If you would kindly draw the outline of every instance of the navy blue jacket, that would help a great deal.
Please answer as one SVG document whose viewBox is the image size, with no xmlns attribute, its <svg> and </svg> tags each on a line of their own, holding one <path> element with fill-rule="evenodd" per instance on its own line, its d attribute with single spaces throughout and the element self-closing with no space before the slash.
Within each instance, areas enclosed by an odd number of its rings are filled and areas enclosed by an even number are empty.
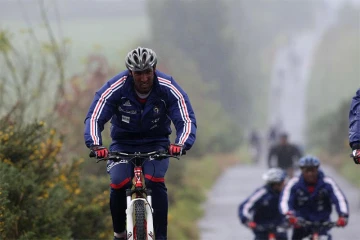
<svg viewBox="0 0 360 240">
<path fill-rule="evenodd" d="M 101 131 L 102 133 L 105 123 L 111 119 L 111 132 L 112 144 L 129 147 L 148 146 L 159 146 L 167 147 L 169 144 L 169 136 L 171 133 L 171 121 L 174 123 L 177 136 L 175 142 L 184 145 L 184 149 L 187 150 L 191 148 L 196 138 L 196 122 L 195 115 L 187 95 L 175 81 L 172 77 L 156 70 L 153 84 L 153 88 L 144 106 L 137 100 L 134 88 L 134 81 L 128 70 L 120 73 L 111 79 L 100 88 L 96 93 L 85 120 L 85 130 L 84 135 L 86 146 L 90 147 L 94 145 L 102 145 Z"/>
<path fill-rule="evenodd" d="M 296 216 L 299 216 L 309 221 L 329 221 L 332 210 L 332 204 L 335 204 L 338 215 L 340 216 L 349 217 L 349 212 L 348 203 L 344 195 L 334 180 L 329 177 L 325 177 L 322 171 L 319 170 L 318 180 L 315 186 L 315 189 L 313 193 L 309 192 L 306 184 L 302 176 L 292 178 L 286 185 L 281 195 L 280 202 L 280 211 L 284 215 L 290 211 L 295 213 Z"/>
<path fill-rule="evenodd" d="M 243 202 L 239 205 L 239 215 L 241 222 L 245 224 L 248 221 L 253 221 L 259 224 L 281 224 L 284 220 L 284 216 L 280 212 L 278 208 L 279 204 L 280 193 L 275 192 L 267 185 L 259 188 L 253 193 Z"/>
<path fill-rule="evenodd" d="M 349 118 L 349 140 L 351 147 L 352 145 L 352 144 L 356 142 L 360 144 L 360 89 L 358 89 L 355 96 L 354 96 L 350 107 Z"/>
</svg>

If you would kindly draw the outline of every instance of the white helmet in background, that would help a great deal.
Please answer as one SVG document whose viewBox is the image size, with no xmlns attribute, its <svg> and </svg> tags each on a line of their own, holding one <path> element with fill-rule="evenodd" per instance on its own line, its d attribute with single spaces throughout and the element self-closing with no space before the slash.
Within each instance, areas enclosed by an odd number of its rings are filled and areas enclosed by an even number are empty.
<svg viewBox="0 0 360 240">
<path fill-rule="evenodd" d="M 284 181 L 286 177 L 286 172 L 279 168 L 270 168 L 267 172 L 262 175 L 263 180 L 268 184 L 273 183 L 279 183 Z"/>
</svg>

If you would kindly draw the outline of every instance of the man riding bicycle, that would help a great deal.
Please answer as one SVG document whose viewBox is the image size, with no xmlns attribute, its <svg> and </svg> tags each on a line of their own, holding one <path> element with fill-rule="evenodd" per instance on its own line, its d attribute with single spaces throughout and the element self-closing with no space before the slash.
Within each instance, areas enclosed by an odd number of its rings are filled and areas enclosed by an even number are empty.
<svg viewBox="0 0 360 240">
<path fill-rule="evenodd" d="M 319 170 L 320 162 L 318 158 L 311 156 L 304 156 L 299 161 L 299 166 L 301 170 L 301 176 L 292 178 L 285 187 L 281 195 L 280 202 L 280 209 L 282 214 L 286 215 L 290 224 L 295 225 L 292 238 L 293 240 L 302 239 L 311 234 L 311 229 L 297 225 L 299 222 L 299 218 L 312 222 L 324 222 L 329 221 L 332 210 L 332 204 L 335 204 L 337 213 L 339 217 L 336 223 L 337 226 L 344 227 L 348 223 L 349 211 L 348 203 L 344 195 L 334 180 L 329 177 L 325 176 L 323 172 Z M 329 229 L 325 228 L 320 231 L 320 236 L 327 236 L 330 240 L 332 236 L 328 233 Z"/>
<path fill-rule="evenodd" d="M 271 147 L 268 156 L 268 163 L 269 167 L 277 167 L 281 168 L 286 171 L 287 175 L 291 178 L 294 174 L 294 162 L 296 162 L 302 155 L 302 154 L 299 148 L 294 144 L 289 143 L 288 138 L 288 134 L 284 133 L 280 134 L 279 144 L 275 145 Z M 274 165 L 274 160 L 276 160 L 276 162 Z"/>
<path fill-rule="evenodd" d="M 239 217 L 242 223 L 248 227 L 253 230 L 255 236 L 255 240 L 267 239 L 269 233 L 269 229 L 260 229 L 259 226 L 264 226 L 274 224 L 274 226 L 278 226 L 283 224 L 285 219 L 283 215 L 279 211 L 278 207 L 280 194 L 284 186 L 284 182 L 286 177 L 286 173 L 282 169 L 276 168 L 270 168 L 263 176 L 264 181 L 265 179 L 266 184 L 258 189 L 252 194 L 243 202 L 241 204 L 239 208 Z M 276 239 L 280 240 L 288 238 L 285 231 L 281 232 L 275 228 Z"/>
<path fill-rule="evenodd" d="M 258 163 L 260 159 L 261 155 L 261 148 L 262 150 L 261 141 L 261 137 L 259 133 L 259 132 L 254 129 L 250 132 L 249 137 L 249 143 L 251 155 L 253 163 Z"/>
<path fill-rule="evenodd" d="M 96 153 L 98 158 L 106 158 L 108 154 L 107 148 L 102 145 L 101 133 L 104 128 L 105 123 L 111 119 L 111 140 L 110 151 L 131 152 L 147 152 L 161 150 L 168 150 L 171 155 L 181 155 L 183 150 L 189 150 L 194 143 L 196 136 L 196 119 L 189 98 L 172 77 L 156 70 L 157 57 L 154 51 L 148 48 L 138 47 L 128 53 L 125 62 L 127 69 L 111 79 L 100 88 L 96 93 L 85 120 L 85 131 L 84 135 L 86 146 Z M 111 179 L 110 207 L 113 223 L 115 240 L 126 239 L 126 216 L 125 212 L 126 206 L 126 189 L 131 183 L 133 171 L 129 165 L 121 161 L 117 162 L 108 161 L 107 170 Z M 161 161 L 146 162 L 143 166 L 147 188 L 152 189 L 152 194 L 154 214 L 154 226 L 156 239 L 167 239 L 167 224 L 168 204 L 167 191 L 164 181 L 164 177 L 169 165 L 169 158 Z M 170 145 L 169 138 L 171 121 L 175 124 L 177 138 L 174 143 Z"/>
<path fill-rule="evenodd" d="M 352 148 L 353 152 L 353 157 L 354 161 L 356 164 L 360 164 L 360 88 L 359 88 L 356 93 L 356 94 L 353 98 L 350 108 L 349 117 L 349 137 L 350 147 Z"/>
</svg>

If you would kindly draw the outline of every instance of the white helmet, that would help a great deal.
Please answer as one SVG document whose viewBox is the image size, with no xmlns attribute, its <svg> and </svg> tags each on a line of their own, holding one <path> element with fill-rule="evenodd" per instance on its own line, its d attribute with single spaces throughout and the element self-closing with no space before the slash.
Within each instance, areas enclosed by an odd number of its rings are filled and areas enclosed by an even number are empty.
<svg viewBox="0 0 360 240">
<path fill-rule="evenodd" d="M 265 182 L 268 183 L 278 183 L 284 181 L 286 177 L 286 172 L 279 168 L 270 168 L 267 172 L 262 175 L 263 180 L 267 181 Z"/>
</svg>

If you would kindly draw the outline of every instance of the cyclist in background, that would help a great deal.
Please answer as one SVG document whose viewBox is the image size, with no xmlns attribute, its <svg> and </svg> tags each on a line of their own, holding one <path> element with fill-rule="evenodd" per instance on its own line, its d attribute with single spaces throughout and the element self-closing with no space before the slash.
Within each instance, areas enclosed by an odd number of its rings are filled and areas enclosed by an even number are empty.
<svg viewBox="0 0 360 240">
<path fill-rule="evenodd" d="M 280 202 L 280 212 L 286 216 L 290 224 L 295 225 L 292 238 L 293 240 L 302 239 L 308 236 L 312 232 L 309 228 L 297 226 L 298 218 L 313 222 L 324 222 L 329 221 L 332 210 L 332 204 L 335 204 L 338 215 L 337 226 L 344 227 L 348 223 L 349 211 L 348 203 L 344 195 L 334 180 L 329 177 L 325 176 L 323 172 L 319 170 L 320 162 L 318 158 L 311 156 L 304 156 L 299 161 L 299 166 L 301 170 L 301 176 L 292 178 L 285 187 L 281 195 Z M 331 236 L 328 231 L 330 229 L 324 229 L 320 232 L 320 236 L 326 236 L 331 240 Z"/>
<path fill-rule="evenodd" d="M 274 145 L 278 142 L 279 132 L 278 127 L 275 126 L 277 125 L 274 125 L 269 128 L 268 137 L 268 146 L 272 147 Z"/>
<path fill-rule="evenodd" d="M 194 143 L 196 136 L 196 122 L 195 115 L 187 95 L 172 77 L 161 72 L 156 69 L 157 57 L 153 50 L 146 48 L 139 47 L 129 52 L 125 60 L 126 70 L 121 72 L 106 83 L 96 93 L 85 120 L 85 131 L 84 135 L 86 146 L 96 153 L 98 158 L 106 158 L 108 154 L 107 148 L 102 145 L 101 133 L 104 128 L 105 123 L 111 119 L 111 134 L 112 142 L 109 150 L 133 153 L 138 152 L 148 152 L 162 150 L 168 150 L 170 155 L 181 155 L 183 150 L 189 150 Z M 146 185 L 152 192 L 154 215 L 154 229 L 157 240 L 167 239 L 168 196 L 164 178 L 169 164 L 169 158 L 161 161 L 146 162 L 143 167 L 145 176 Z M 118 162 L 109 161 L 107 168 L 111 182 L 110 203 L 114 232 L 114 240 L 126 239 L 126 212 L 126 188 L 131 185 L 132 169 L 129 165 Z M 177 137 L 174 143 L 170 144 L 169 137 L 171 133 L 171 121 L 174 123 Z"/>
<path fill-rule="evenodd" d="M 245 201 L 240 204 L 239 209 L 239 216 L 241 223 L 252 229 L 255 236 L 255 240 L 267 239 L 268 235 L 268 231 L 259 229 L 258 227 L 263 225 L 274 224 L 278 226 L 282 225 L 285 221 L 284 216 L 280 212 L 278 207 L 279 205 L 279 201 L 280 193 L 283 189 L 286 176 L 286 173 L 282 169 L 276 168 L 270 168 L 263 176 L 264 181 L 265 180 L 266 184 L 258 189 L 248 197 Z M 282 231 L 278 230 L 275 234 L 277 240 L 287 239 L 286 230 Z"/>
<path fill-rule="evenodd" d="M 295 163 L 302 155 L 301 151 L 300 150 L 296 145 L 292 144 L 290 144 L 288 140 L 288 136 L 286 133 L 282 133 L 280 136 L 279 144 L 275 145 L 276 146 L 271 147 L 268 155 L 268 164 L 269 168 L 276 167 L 277 167 L 281 168 L 286 171 L 289 178 L 293 177 L 294 173 L 294 169 Z"/>
<path fill-rule="evenodd" d="M 254 130 L 252 130 L 249 135 L 249 143 L 252 160 L 253 163 L 258 163 L 260 159 L 261 155 L 261 137 L 258 131 Z"/>
<path fill-rule="evenodd" d="M 353 98 L 350 108 L 349 117 L 349 142 L 353 152 L 353 157 L 354 161 L 356 164 L 360 164 L 360 88 L 359 88 L 356 93 L 356 94 Z"/>
</svg>

